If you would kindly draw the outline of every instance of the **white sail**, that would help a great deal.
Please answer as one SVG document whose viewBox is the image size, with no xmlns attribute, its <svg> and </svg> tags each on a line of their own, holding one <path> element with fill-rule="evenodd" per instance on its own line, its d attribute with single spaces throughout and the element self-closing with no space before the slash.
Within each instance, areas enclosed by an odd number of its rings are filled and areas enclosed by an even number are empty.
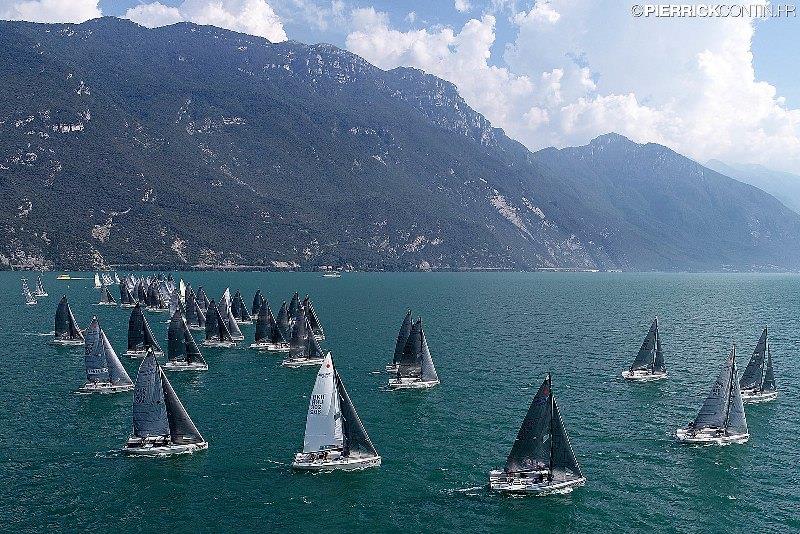
<svg viewBox="0 0 800 534">
<path fill-rule="evenodd" d="M 99 273 L 95 273 L 94 278 L 94 284 L 95 288 L 100 288 L 102 284 L 101 283 Z"/>
<path fill-rule="evenodd" d="M 181 300 L 185 301 L 186 291 L 186 286 L 182 278 L 179 281 L 179 291 Z"/>
<path fill-rule="evenodd" d="M 336 388 L 332 358 L 329 352 L 322 363 L 310 398 L 306 426 L 303 452 L 313 452 L 329 448 L 341 448 L 343 444 L 342 425 L 339 397 Z"/>
</svg>

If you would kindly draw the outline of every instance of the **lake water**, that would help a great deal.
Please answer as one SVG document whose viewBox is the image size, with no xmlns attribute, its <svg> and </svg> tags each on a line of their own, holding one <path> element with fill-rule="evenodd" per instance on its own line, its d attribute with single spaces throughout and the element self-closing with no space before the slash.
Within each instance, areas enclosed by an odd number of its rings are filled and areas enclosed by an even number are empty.
<svg viewBox="0 0 800 534">
<path fill-rule="evenodd" d="M 329 280 L 316 273 L 250 273 L 192 272 L 179 275 L 217 300 L 226 286 L 241 290 L 248 305 L 259 287 L 275 310 L 296 291 L 311 295 L 344 383 L 383 461 L 382 467 L 357 473 L 303 474 L 290 470 L 292 455 L 302 447 L 306 408 L 317 370 L 281 368 L 280 357 L 243 348 L 202 350 L 210 366 L 206 373 L 169 373 L 171 383 L 210 447 L 194 455 L 163 459 L 133 459 L 116 454 L 130 433 L 132 393 L 85 397 L 73 393 L 84 381 L 82 350 L 54 349 L 40 333 L 51 332 L 57 299 L 67 293 L 77 320 L 85 327 L 95 313 L 120 356 L 125 349 L 129 309 L 99 307 L 92 280 L 56 281 L 54 272 L 44 275 L 49 296 L 30 309 L 22 303 L 18 273 L 0 273 L 0 512 L 1 528 L 22 531 L 228 531 L 255 530 L 289 532 L 407 531 L 444 532 L 587 532 L 608 531 L 703 532 L 788 531 L 800 528 L 800 474 L 796 465 L 800 419 L 797 360 L 800 277 L 793 275 L 522 273 L 353 273 Z M 549 370 L 574 449 L 589 482 L 569 495 L 519 498 L 490 494 L 485 488 L 489 469 L 502 467 L 533 394 Z M 673 432 L 695 416 L 733 342 L 737 342 L 739 369 L 743 369 L 765 324 L 769 326 L 779 394 L 776 403 L 746 407 L 751 439 L 746 445 L 701 448 L 676 444 Z M 421 317 L 442 385 L 428 391 L 387 392 L 383 368 L 391 356 L 398 327 L 407 308 Z M 655 314 L 659 316 L 669 379 L 660 383 L 628 384 L 619 374 L 631 362 Z M 147 314 L 165 347 L 167 314 Z M 140 361 L 121 357 L 133 379 Z M 254 326 L 242 326 L 249 345 Z"/>
</svg>

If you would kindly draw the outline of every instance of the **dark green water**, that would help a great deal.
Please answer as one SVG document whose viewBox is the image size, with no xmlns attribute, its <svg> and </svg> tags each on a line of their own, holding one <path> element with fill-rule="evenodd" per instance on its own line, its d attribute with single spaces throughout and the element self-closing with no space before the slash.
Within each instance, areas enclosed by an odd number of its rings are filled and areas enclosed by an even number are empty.
<svg viewBox="0 0 800 534">
<path fill-rule="evenodd" d="M 244 349 L 204 349 L 209 372 L 169 374 L 172 384 L 211 447 L 206 452 L 168 459 L 132 459 L 115 454 L 131 430 L 131 394 L 80 396 L 72 392 L 84 382 L 81 350 L 53 349 L 39 333 L 51 331 L 57 297 L 66 293 L 82 326 L 96 313 L 118 353 L 124 353 L 129 310 L 98 307 L 92 281 L 55 281 L 55 273 L 44 276 L 51 296 L 30 309 L 21 304 L 18 272 L 0 274 L 0 528 L 23 531 L 223 531 L 338 532 L 355 531 L 595 532 L 600 531 L 715 532 L 790 531 L 800 528 L 800 478 L 796 464 L 800 420 L 797 361 L 800 277 L 789 275 L 557 274 L 442 273 L 438 274 L 346 274 L 340 279 L 323 279 L 319 274 L 233 273 L 184 273 L 184 279 L 218 299 L 225 286 L 242 290 L 248 304 L 259 287 L 275 309 L 295 290 L 311 294 L 342 378 L 383 460 L 383 467 L 356 474 L 294 474 L 287 464 L 302 445 L 306 408 L 316 370 L 281 368 L 280 357 Z M 589 482 L 567 496 L 512 498 L 486 492 L 487 471 L 502 465 L 532 396 L 547 371 L 553 372 L 554 385 L 574 448 Z M 769 325 L 780 397 L 772 404 L 746 407 L 751 439 L 746 445 L 698 449 L 673 442 L 674 429 L 693 419 L 732 342 L 737 342 L 742 369 L 764 324 Z M 392 353 L 396 332 L 406 307 L 421 315 L 442 385 L 426 392 L 388 392 L 383 368 Z M 659 315 L 670 379 L 659 384 L 626 384 L 618 374 L 629 364 L 655 314 Z M 167 314 L 147 314 L 157 334 L 165 339 Z M 139 362 L 121 357 L 133 379 Z M 254 327 L 242 327 L 249 344 Z"/>
</svg>

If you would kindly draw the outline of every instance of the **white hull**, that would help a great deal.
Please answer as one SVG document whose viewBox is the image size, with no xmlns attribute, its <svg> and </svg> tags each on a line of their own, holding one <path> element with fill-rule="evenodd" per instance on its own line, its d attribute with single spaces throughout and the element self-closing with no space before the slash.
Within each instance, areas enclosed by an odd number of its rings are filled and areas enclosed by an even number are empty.
<svg viewBox="0 0 800 534">
<path fill-rule="evenodd" d="M 270 343 L 258 342 L 250 345 L 250 348 L 263 351 L 272 352 L 276 352 L 280 353 L 285 352 L 289 352 L 290 349 L 289 344 L 275 343 Z"/>
<path fill-rule="evenodd" d="M 622 372 L 622 377 L 627 380 L 641 382 L 647 382 L 661 380 L 667 378 L 667 373 L 653 372 L 642 370 L 631 371 L 627 370 Z"/>
<path fill-rule="evenodd" d="M 34 297 L 39 298 L 48 297 L 49 295 L 49 294 L 45 292 L 41 293 L 36 292 L 35 294 L 34 292 Z"/>
<path fill-rule="evenodd" d="M 236 323 L 240 325 L 252 325 L 254 321 L 250 320 L 244 320 L 236 319 Z"/>
<path fill-rule="evenodd" d="M 489 477 L 489 486 L 491 490 L 507 493 L 542 495 L 570 493 L 573 489 L 584 485 L 586 481 L 585 477 L 564 481 L 547 481 L 544 477 L 541 481 L 537 481 L 535 477 L 523 477 L 516 475 L 509 476 L 502 471 L 499 470 L 495 471 L 491 471 Z"/>
<path fill-rule="evenodd" d="M 204 371 L 208 370 L 208 364 L 191 363 L 172 361 L 168 361 L 162 366 L 165 370 L 174 371 Z"/>
<path fill-rule="evenodd" d="M 158 308 L 148 307 L 144 310 L 153 313 L 168 313 L 170 309 L 166 308 Z"/>
<path fill-rule="evenodd" d="M 148 350 L 127 350 L 124 355 L 133 358 L 144 358 L 147 354 Z M 154 356 L 163 356 L 163 351 L 154 351 Z"/>
<path fill-rule="evenodd" d="M 204 332 L 205 331 L 205 327 L 204 326 L 194 325 L 189 325 L 189 329 L 192 331 L 200 331 Z"/>
<path fill-rule="evenodd" d="M 107 394 L 130 391 L 134 390 L 134 384 L 122 385 L 114 385 L 107 383 L 96 383 L 90 382 L 85 384 L 75 392 L 82 394 L 92 394 L 96 393 L 103 394 Z"/>
<path fill-rule="evenodd" d="M 777 398 L 778 394 L 777 390 L 769 391 L 741 390 L 742 401 L 747 404 L 755 404 L 773 401 Z"/>
<path fill-rule="evenodd" d="M 307 359 L 304 358 L 300 359 L 286 359 L 282 361 L 281 365 L 285 367 L 294 368 L 304 367 L 311 366 L 318 366 L 322 364 L 323 360 L 322 358 L 314 359 Z"/>
<path fill-rule="evenodd" d="M 695 431 L 688 428 L 681 428 L 676 431 L 676 436 L 679 441 L 687 443 L 702 445 L 714 445 L 723 446 L 733 444 L 743 444 L 749 440 L 749 434 L 729 435 L 712 428 Z"/>
<path fill-rule="evenodd" d="M 434 380 L 426 381 L 416 378 L 395 378 L 389 380 L 388 385 L 389 389 L 426 389 L 431 388 L 439 384 L 440 380 Z"/>
<path fill-rule="evenodd" d="M 207 340 L 202 341 L 202 346 L 216 348 L 231 348 L 236 346 L 236 343 L 232 341 L 225 341 Z"/>
<path fill-rule="evenodd" d="M 131 439 L 122 450 L 123 454 L 134 456 L 161 457 L 182 454 L 190 454 L 197 451 L 208 449 L 208 443 L 204 442 L 193 444 L 176 444 L 168 443 L 164 444 L 162 441 L 158 441 Z"/>
<path fill-rule="evenodd" d="M 394 364 L 387 364 L 385 367 L 385 371 L 388 373 L 392 374 L 396 374 L 398 369 L 398 365 Z"/>
<path fill-rule="evenodd" d="M 324 341 L 325 339 L 325 335 L 323 334 L 314 334 L 314 338 L 318 341 Z"/>
<path fill-rule="evenodd" d="M 74 347 L 81 346 L 82 348 L 85 344 L 85 341 L 82 339 L 78 340 L 68 339 L 54 339 L 49 342 L 49 344 L 57 346 Z"/>
<path fill-rule="evenodd" d="M 33 306 L 37 305 L 37 301 L 26 301 L 26 305 L 29 306 Z"/>
<path fill-rule="evenodd" d="M 121 307 L 124 308 L 133 308 L 137 305 L 133 304 L 121 304 Z"/>
<path fill-rule="evenodd" d="M 231 338 L 235 341 L 233 342 L 240 341 L 244 341 L 244 336 L 231 336 Z"/>
<path fill-rule="evenodd" d="M 312 455 L 301 453 L 297 453 L 291 467 L 296 470 L 307 471 L 332 471 L 336 470 L 347 471 L 363 470 L 369 468 L 381 466 L 381 456 L 367 457 L 346 457 L 340 456 L 334 459 L 313 459 Z"/>
<path fill-rule="evenodd" d="M 117 306 L 117 303 L 113 302 L 100 302 L 96 304 L 102 306 Z"/>
</svg>

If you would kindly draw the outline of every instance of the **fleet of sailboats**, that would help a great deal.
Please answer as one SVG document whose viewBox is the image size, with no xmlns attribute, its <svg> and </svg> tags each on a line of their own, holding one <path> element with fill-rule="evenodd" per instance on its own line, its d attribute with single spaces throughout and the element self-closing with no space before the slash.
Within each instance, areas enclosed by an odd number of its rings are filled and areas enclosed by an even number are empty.
<svg viewBox="0 0 800 534">
<path fill-rule="evenodd" d="M 680 441 L 696 444 L 711 445 L 724 445 L 748 442 L 749 435 L 735 360 L 736 347 L 734 345 L 721 369 L 719 374 L 709 394 L 695 419 L 686 427 L 677 430 L 676 435 Z"/>
<path fill-rule="evenodd" d="M 665 379 L 667 375 L 662 346 L 658 328 L 658 317 L 653 320 L 649 331 L 644 340 L 634 361 L 628 370 L 622 372 L 622 375 L 626 380 L 644 382 Z"/>
<path fill-rule="evenodd" d="M 401 355 L 397 362 L 397 370 L 387 384 L 390 389 L 425 389 L 433 387 L 440 383 L 432 358 L 423 329 L 422 320 L 418 318 L 412 328 Z"/>
<path fill-rule="evenodd" d="M 765 327 L 739 382 L 740 389 L 743 402 L 755 404 L 775 400 L 778 394 L 775 382 L 772 357 L 768 337 L 767 327 Z"/>
<path fill-rule="evenodd" d="M 306 421 L 306 426 L 302 452 L 296 454 L 292 465 L 293 469 L 311 471 L 356 470 L 380 466 L 381 458 L 368 435 L 333 363 L 332 356 L 329 351 L 321 363 L 310 398 Z"/>
<path fill-rule="evenodd" d="M 100 325 L 95 315 L 85 333 L 85 361 L 86 383 L 78 389 L 78 393 L 115 393 L 133 390 L 133 383 Z"/>
<path fill-rule="evenodd" d="M 132 433 L 122 450 L 124 454 L 146 456 L 164 456 L 191 453 L 208 448 L 208 444 L 198 430 L 173 389 L 166 375 L 159 364 L 153 351 L 149 350 L 139 368 L 135 385 L 133 399 L 133 426 Z"/>
<path fill-rule="evenodd" d="M 491 471 L 489 477 L 489 485 L 492 490 L 510 493 L 548 494 L 555 493 L 566 493 L 586 482 L 585 478 L 575 455 L 554 395 L 551 377 L 549 373 L 533 399 L 508 456 L 504 469 Z"/>
</svg>

